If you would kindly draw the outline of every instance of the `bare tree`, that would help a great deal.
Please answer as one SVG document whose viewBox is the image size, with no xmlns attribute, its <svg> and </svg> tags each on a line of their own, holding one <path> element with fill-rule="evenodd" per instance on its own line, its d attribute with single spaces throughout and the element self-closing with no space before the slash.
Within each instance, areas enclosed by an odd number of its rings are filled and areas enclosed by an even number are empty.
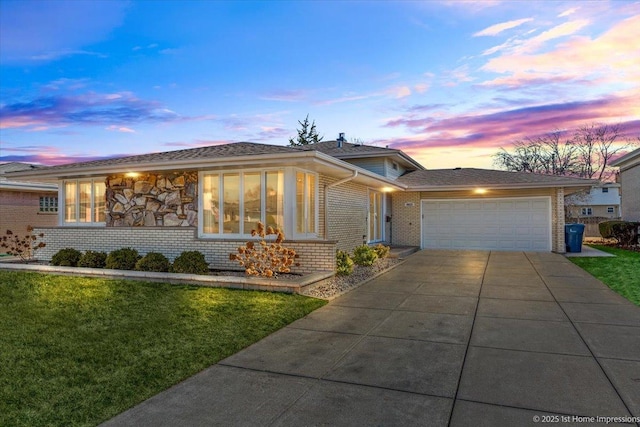
<svg viewBox="0 0 640 427">
<path fill-rule="evenodd" d="M 594 178 L 600 180 L 605 180 L 611 177 L 614 172 L 609 165 L 612 158 L 621 151 L 628 149 L 632 145 L 628 142 L 620 145 L 614 145 L 617 140 L 621 139 L 622 134 L 620 125 L 595 124 L 591 124 L 580 127 L 574 136 L 578 153 L 579 163 L 581 167 L 579 175 L 586 178 Z"/>
<path fill-rule="evenodd" d="M 577 159 L 576 148 L 571 140 L 566 140 L 562 141 L 562 132 L 557 130 L 548 134 L 534 138 L 527 138 L 514 143 L 512 153 L 502 148 L 494 157 L 494 163 L 500 167 L 507 170 L 559 175 L 567 175 L 572 174 Z"/>
<path fill-rule="evenodd" d="M 623 135 L 620 125 L 592 124 L 580 127 L 571 137 L 563 137 L 566 133 L 559 130 L 537 137 L 516 141 L 510 152 L 501 147 L 499 152 L 494 155 L 494 164 L 505 170 L 530 172 L 554 175 L 576 176 L 591 179 L 606 180 L 612 177 L 614 173 L 610 165 L 612 157 L 636 144 L 630 140 L 622 141 Z"/>
</svg>

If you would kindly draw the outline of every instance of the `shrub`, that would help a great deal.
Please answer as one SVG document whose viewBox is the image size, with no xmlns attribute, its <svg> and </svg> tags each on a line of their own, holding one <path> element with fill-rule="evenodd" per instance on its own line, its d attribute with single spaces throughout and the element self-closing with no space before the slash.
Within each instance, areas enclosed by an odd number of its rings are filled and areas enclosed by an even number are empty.
<svg viewBox="0 0 640 427">
<path fill-rule="evenodd" d="M 625 222 L 621 221 L 605 221 L 598 224 L 600 233 L 603 238 L 613 238 L 613 230 L 612 228 L 614 224 L 622 224 Z"/>
<path fill-rule="evenodd" d="M 353 260 L 349 256 L 349 255 L 346 251 L 337 250 L 336 255 L 336 273 L 339 275 L 349 275 L 353 272 L 354 264 Z"/>
<path fill-rule="evenodd" d="M 134 270 L 136 265 L 137 261 L 141 258 L 137 250 L 130 248 L 123 248 L 110 252 L 106 259 L 105 263 L 105 267 L 109 269 Z"/>
<path fill-rule="evenodd" d="M 365 244 L 355 248 L 353 255 L 353 260 L 357 265 L 366 266 L 371 266 L 377 260 L 378 256 L 375 250 L 371 247 Z"/>
<path fill-rule="evenodd" d="M 78 267 L 97 268 L 104 268 L 105 266 L 107 255 L 105 252 L 101 252 L 88 250 L 81 256 L 77 264 Z"/>
<path fill-rule="evenodd" d="M 198 251 L 184 251 L 175 259 L 171 271 L 176 273 L 197 274 L 209 274 L 209 267 L 203 254 Z"/>
<path fill-rule="evenodd" d="M 38 242 L 36 245 L 36 239 L 45 237 L 43 233 L 37 235 L 33 234 L 33 228 L 30 224 L 27 228 L 27 233 L 25 236 L 21 237 L 10 230 L 6 230 L 5 235 L 0 238 L 0 247 L 8 249 L 6 254 L 20 257 L 24 261 L 31 259 L 37 250 L 46 246 L 45 242 Z"/>
<path fill-rule="evenodd" d="M 600 234 L 605 238 L 612 238 L 616 240 L 619 245 L 632 245 L 638 243 L 638 231 L 640 227 L 640 222 L 611 221 L 606 221 L 599 224 Z"/>
<path fill-rule="evenodd" d="M 155 252 L 148 252 L 145 256 L 138 260 L 135 266 L 135 270 L 142 271 L 163 272 L 167 272 L 171 269 L 171 264 L 167 258 L 163 254 Z"/>
<path fill-rule="evenodd" d="M 251 241 L 246 243 L 246 246 L 241 246 L 237 249 L 237 253 L 231 253 L 228 258 L 232 261 L 237 261 L 244 268 L 247 275 L 269 277 L 277 276 L 278 273 L 290 273 L 290 267 L 294 264 L 294 259 L 299 257 L 293 249 L 286 248 L 281 244 L 284 240 L 284 233 L 279 229 L 269 226 L 265 228 L 264 224 L 258 222 L 257 230 L 251 230 L 251 236 L 260 236 L 261 240 L 257 244 Z M 274 242 L 267 244 L 264 237 L 275 234 L 276 238 Z M 295 263 L 297 267 L 300 263 Z"/>
<path fill-rule="evenodd" d="M 60 250 L 52 256 L 51 264 L 55 266 L 67 266 L 76 267 L 81 256 L 81 252 L 75 249 L 71 248 L 65 248 Z"/>
<path fill-rule="evenodd" d="M 379 244 L 374 247 L 374 249 L 379 259 L 383 259 L 388 257 L 390 251 L 390 247 L 382 244 Z"/>
</svg>

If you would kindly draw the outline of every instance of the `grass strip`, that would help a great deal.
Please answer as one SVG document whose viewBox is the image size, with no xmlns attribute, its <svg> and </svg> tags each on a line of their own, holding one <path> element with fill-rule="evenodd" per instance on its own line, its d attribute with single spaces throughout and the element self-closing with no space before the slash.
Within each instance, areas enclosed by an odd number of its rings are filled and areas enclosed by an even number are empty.
<svg viewBox="0 0 640 427">
<path fill-rule="evenodd" d="M 131 281 L 41 274 L 37 273 L 0 271 L 0 400 L 0 426 L 92 426 L 104 421 L 255 342 L 325 304 L 320 300 L 296 295 Z"/>
<path fill-rule="evenodd" d="M 594 245 L 589 246 L 599 250 L 613 254 L 616 257 L 569 257 L 568 259 L 588 272 L 606 284 L 613 290 L 640 307 L 640 252 L 635 252 L 606 246 Z"/>
</svg>

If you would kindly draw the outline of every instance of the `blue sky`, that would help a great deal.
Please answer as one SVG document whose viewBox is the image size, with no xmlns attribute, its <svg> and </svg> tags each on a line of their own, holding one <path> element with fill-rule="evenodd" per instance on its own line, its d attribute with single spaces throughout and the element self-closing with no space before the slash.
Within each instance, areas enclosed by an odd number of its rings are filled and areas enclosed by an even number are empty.
<svg viewBox="0 0 640 427">
<path fill-rule="evenodd" d="M 559 129 L 568 131 L 593 122 L 620 123 L 630 138 L 640 134 L 640 2 L 628 1 L 468 1 L 388 2 L 292 1 L 246 2 L 180 1 L 0 1 L 0 161 L 24 161 L 52 164 L 240 141 L 250 141 L 285 145 L 307 113 L 326 139 L 335 139 L 340 131 L 365 143 L 402 149 L 431 169 L 456 166 L 492 168 L 491 154 L 519 139 Z"/>
</svg>

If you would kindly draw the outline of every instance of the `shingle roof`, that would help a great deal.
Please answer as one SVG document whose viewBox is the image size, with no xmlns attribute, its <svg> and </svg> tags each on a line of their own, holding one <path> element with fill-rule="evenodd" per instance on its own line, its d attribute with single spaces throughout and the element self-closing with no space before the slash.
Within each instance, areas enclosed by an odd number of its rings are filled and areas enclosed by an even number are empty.
<svg viewBox="0 0 640 427">
<path fill-rule="evenodd" d="M 638 161 L 640 161 L 640 147 L 628 153 L 612 162 L 610 166 L 619 167 L 626 166 L 634 164 L 638 164 Z"/>
<path fill-rule="evenodd" d="M 168 163 L 177 161 L 192 160 L 198 160 L 216 158 L 248 156 L 257 156 L 261 155 L 300 152 L 296 148 L 281 146 L 245 142 L 234 143 L 196 148 L 153 153 L 140 155 L 106 159 L 60 165 L 43 168 L 47 171 L 71 171 L 77 169 L 93 167 L 135 165 L 153 163 Z"/>
<path fill-rule="evenodd" d="M 361 157 L 377 157 L 398 156 L 397 159 L 401 159 L 412 168 L 421 169 L 425 168 L 415 160 L 400 150 L 396 149 L 366 145 L 355 144 L 344 142 L 340 148 L 337 141 L 323 141 L 318 143 L 308 145 L 301 148 L 305 150 L 315 150 L 339 159 L 351 159 Z"/>
<path fill-rule="evenodd" d="M 300 148 L 307 150 L 316 150 L 338 158 L 345 155 L 355 155 L 359 154 L 366 155 L 375 154 L 392 155 L 400 152 L 400 150 L 366 145 L 361 145 L 344 142 L 342 143 L 342 147 L 338 147 L 338 141 L 323 141 L 318 143 L 308 145 Z"/>
<path fill-rule="evenodd" d="M 7 172 L 12 172 L 25 170 L 29 170 L 36 169 L 42 166 L 27 163 L 17 162 L 9 162 L 0 164 L 0 175 L 1 175 Z"/>
<path fill-rule="evenodd" d="M 448 187 L 453 188 L 494 187 L 533 187 L 537 185 L 544 186 L 572 186 L 581 185 L 588 186 L 595 185 L 597 181 L 579 178 L 545 175 L 530 173 L 468 168 L 422 170 L 411 172 L 398 178 L 398 182 L 406 185 L 410 188 L 415 188 L 439 187 L 444 189 Z"/>
</svg>

